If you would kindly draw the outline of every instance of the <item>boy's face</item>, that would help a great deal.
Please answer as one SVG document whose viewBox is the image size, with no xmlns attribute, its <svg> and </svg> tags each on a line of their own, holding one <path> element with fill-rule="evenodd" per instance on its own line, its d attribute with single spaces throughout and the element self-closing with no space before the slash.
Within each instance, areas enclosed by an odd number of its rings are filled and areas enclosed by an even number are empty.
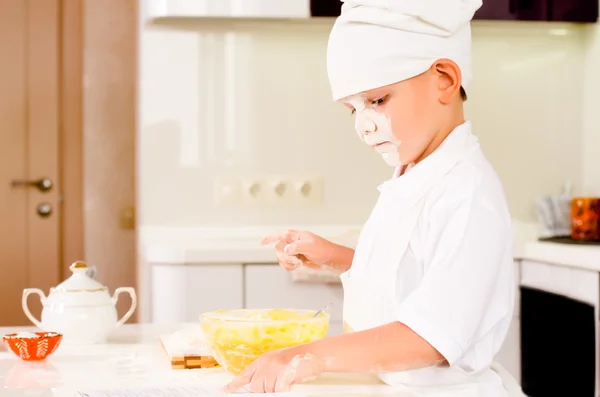
<svg viewBox="0 0 600 397">
<path fill-rule="evenodd" d="M 371 90 L 341 100 L 352 112 L 355 118 L 355 128 L 361 140 L 382 155 L 387 164 L 395 167 L 410 164 L 419 160 L 421 156 L 434 139 L 441 126 L 440 121 L 443 117 L 444 105 L 440 100 L 440 93 L 444 94 L 445 85 L 440 83 L 440 73 L 433 69 L 413 78 L 387 86 Z"/>
</svg>

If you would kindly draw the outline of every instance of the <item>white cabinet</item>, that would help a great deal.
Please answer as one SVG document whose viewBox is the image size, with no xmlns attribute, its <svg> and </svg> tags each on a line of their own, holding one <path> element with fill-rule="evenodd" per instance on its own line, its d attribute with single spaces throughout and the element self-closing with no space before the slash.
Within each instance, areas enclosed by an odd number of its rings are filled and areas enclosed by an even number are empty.
<svg viewBox="0 0 600 397">
<path fill-rule="evenodd" d="M 245 265 L 245 290 L 244 299 L 246 308 L 268 308 L 279 307 L 318 310 L 329 303 L 334 302 L 329 311 L 331 316 L 330 335 L 342 333 L 342 317 L 343 291 L 341 285 L 314 284 L 310 283 L 294 283 L 290 274 L 286 272 L 279 266 L 275 264 L 266 264 L 262 265 Z"/>
<path fill-rule="evenodd" d="M 520 383 L 520 362 L 521 358 L 520 351 L 520 319 L 514 316 L 507 335 L 501 350 L 496 356 L 495 361 L 499 363 Z"/>
<path fill-rule="evenodd" d="M 515 269 L 515 285 L 516 289 L 515 306 L 513 314 L 513 318 L 505 340 L 501 349 L 494 359 L 499 363 L 516 378 L 519 383 L 520 381 L 520 313 L 520 289 L 519 291 L 521 274 L 520 267 L 520 261 L 514 261 Z"/>
<path fill-rule="evenodd" d="M 235 264 L 231 265 L 223 264 L 214 265 L 200 264 L 191 265 L 177 264 L 152 264 L 152 322 L 166 324 L 196 322 L 203 312 L 224 309 L 248 309 L 281 307 L 318 310 L 329 303 L 334 303 L 329 311 L 331 316 L 329 335 L 342 334 L 342 313 L 343 291 L 341 285 L 333 285 L 298 283 L 293 282 L 290 275 L 277 264 L 265 264 L 249 265 Z"/>
<path fill-rule="evenodd" d="M 243 309 L 243 265 L 194 265 L 152 264 L 152 323 L 173 324 L 187 322 L 198 322 L 201 314 L 208 311 L 223 309 Z"/>
<path fill-rule="evenodd" d="M 520 296 L 521 274 L 521 261 L 517 260 L 514 261 L 515 271 L 515 283 L 516 291 L 515 302 L 515 306 L 514 310 L 513 317 L 519 318 L 520 316 Z"/>
<path fill-rule="evenodd" d="M 598 272 L 589 270 L 532 261 L 523 261 L 521 268 L 521 284 L 522 286 L 536 289 L 587 303 L 597 307 L 600 306 L 599 297 L 600 297 L 599 280 Z"/>
</svg>

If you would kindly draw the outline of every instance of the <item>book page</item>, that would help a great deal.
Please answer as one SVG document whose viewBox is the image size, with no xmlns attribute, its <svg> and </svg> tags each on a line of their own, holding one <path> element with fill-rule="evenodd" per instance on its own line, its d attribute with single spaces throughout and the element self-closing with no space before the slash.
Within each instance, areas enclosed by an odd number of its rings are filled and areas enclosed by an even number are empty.
<svg viewBox="0 0 600 397">
<path fill-rule="evenodd" d="M 131 388 L 114 389 L 85 392 L 78 392 L 81 397 L 228 397 L 234 395 L 237 397 L 256 397 L 256 394 L 246 392 L 238 393 L 228 393 L 218 390 L 212 390 L 199 386 L 159 386 L 157 387 Z M 283 393 L 270 393 L 269 397 L 306 397 L 306 395 L 292 392 L 287 392 Z"/>
</svg>

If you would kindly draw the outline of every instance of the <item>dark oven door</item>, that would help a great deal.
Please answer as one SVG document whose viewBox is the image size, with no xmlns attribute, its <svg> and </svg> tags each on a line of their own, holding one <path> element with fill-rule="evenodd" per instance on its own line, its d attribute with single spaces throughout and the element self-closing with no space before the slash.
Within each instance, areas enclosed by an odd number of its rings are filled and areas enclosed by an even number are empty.
<svg viewBox="0 0 600 397">
<path fill-rule="evenodd" d="M 597 323 L 594 305 L 537 289 L 521 286 L 521 379 L 523 391 L 529 397 L 567 396 L 571 397 L 595 397 L 597 377 L 596 358 L 596 331 Z"/>
</svg>

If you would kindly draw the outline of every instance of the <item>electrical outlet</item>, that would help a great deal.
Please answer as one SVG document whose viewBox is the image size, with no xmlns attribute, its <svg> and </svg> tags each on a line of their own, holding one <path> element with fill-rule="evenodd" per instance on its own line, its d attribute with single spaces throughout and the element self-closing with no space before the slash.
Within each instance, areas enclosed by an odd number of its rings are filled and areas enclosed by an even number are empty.
<svg viewBox="0 0 600 397">
<path fill-rule="evenodd" d="M 292 191 L 290 203 L 298 206 L 311 205 L 320 205 L 323 201 L 323 182 L 321 178 L 317 176 L 306 176 L 308 177 L 299 176 L 290 181 Z"/>
<path fill-rule="evenodd" d="M 289 182 L 286 178 L 286 176 L 278 175 L 271 175 L 266 177 L 264 186 L 265 190 L 265 203 L 271 205 L 290 205 L 291 188 Z"/>
<path fill-rule="evenodd" d="M 263 180 L 258 178 L 250 178 L 241 180 L 241 203 L 247 205 L 260 205 L 265 203 L 268 196 L 265 188 L 265 184 Z"/>
<path fill-rule="evenodd" d="M 224 205 L 228 206 L 237 205 L 242 201 L 241 186 L 240 181 L 233 178 L 216 178 L 214 184 L 214 199 L 216 203 L 220 205 Z"/>
<path fill-rule="evenodd" d="M 265 200 L 265 193 L 264 182 L 258 178 L 248 177 L 243 177 L 228 176 L 224 177 L 216 177 L 214 184 L 214 200 L 218 205 L 227 206 L 248 206 L 264 204 Z"/>
<path fill-rule="evenodd" d="M 214 196 L 216 204 L 230 206 L 268 206 L 277 205 L 286 207 L 311 206 L 323 204 L 323 183 L 321 177 L 308 175 L 260 175 L 258 176 L 236 177 L 220 177 L 215 179 Z"/>
</svg>

